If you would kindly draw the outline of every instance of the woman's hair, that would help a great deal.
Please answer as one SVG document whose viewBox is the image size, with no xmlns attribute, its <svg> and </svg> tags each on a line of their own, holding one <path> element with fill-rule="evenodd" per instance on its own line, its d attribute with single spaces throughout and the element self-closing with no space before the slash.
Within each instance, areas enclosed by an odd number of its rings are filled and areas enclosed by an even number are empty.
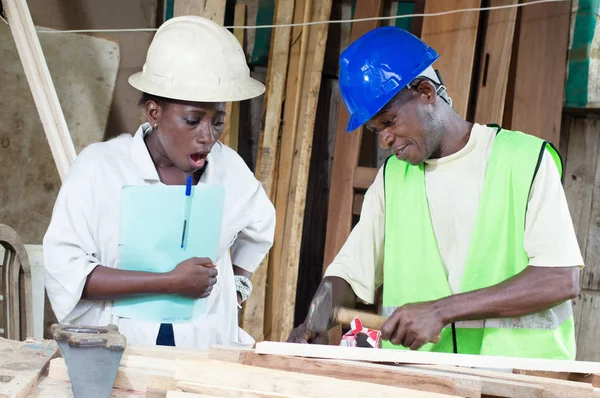
<svg viewBox="0 0 600 398">
<path fill-rule="evenodd" d="M 162 107 L 166 107 L 170 102 L 168 99 L 154 95 L 147 93 L 143 92 L 139 102 L 139 105 L 143 107 L 145 106 L 146 102 L 151 101 L 155 102 L 156 103 L 160 106 Z"/>
</svg>

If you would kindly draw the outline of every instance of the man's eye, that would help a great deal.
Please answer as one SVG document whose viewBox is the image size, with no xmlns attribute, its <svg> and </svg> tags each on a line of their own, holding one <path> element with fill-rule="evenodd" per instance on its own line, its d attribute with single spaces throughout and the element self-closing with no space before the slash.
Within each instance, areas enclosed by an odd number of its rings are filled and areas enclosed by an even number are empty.
<svg viewBox="0 0 600 398">
<path fill-rule="evenodd" d="M 383 123 L 385 127 L 389 127 L 393 125 L 394 120 L 392 119 L 390 119 L 388 120 Z"/>
</svg>

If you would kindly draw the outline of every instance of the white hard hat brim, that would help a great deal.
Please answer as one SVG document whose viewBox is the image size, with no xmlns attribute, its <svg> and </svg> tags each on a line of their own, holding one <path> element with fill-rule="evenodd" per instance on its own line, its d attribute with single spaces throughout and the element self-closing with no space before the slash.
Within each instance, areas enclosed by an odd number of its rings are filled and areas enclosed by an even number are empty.
<svg viewBox="0 0 600 398">
<path fill-rule="evenodd" d="M 192 84 L 186 85 L 175 85 L 149 81 L 141 71 L 130 76 L 128 80 L 130 85 L 142 92 L 158 96 L 169 99 L 198 102 L 233 102 L 246 100 L 257 97 L 263 94 L 266 88 L 264 84 L 250 77 L 239 79 L 235 81 L 224 82 L 218 87 L 200 87 Z"/>
</svg>

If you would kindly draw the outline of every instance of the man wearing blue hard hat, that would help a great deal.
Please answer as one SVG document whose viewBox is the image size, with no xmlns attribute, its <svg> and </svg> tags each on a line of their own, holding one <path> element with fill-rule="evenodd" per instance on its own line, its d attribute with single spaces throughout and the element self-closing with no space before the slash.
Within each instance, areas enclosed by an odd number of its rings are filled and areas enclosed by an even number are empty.
<svg viewBox="0 0 600 398">
<path fill-rule="evenodd" d="M 375 181 L 366 193 L 360 219 L 323 278 L 332 282 L 334 306 L 354 307 L 357 299 L 374 304 L 376 290 L 383 286 L 382 315 L 389 317 L 381 329 L 384 348 L 537 358 L 575 359 L 574 319 L 571 301 L 579 292 L 579 275 L 583 262 L 561 182 L 562 162 L 555 146 L 534 136 L 493 126 L 467 122 L 453 110 L 450 97 L 433 65 L 439 57 L 436 51 L 408 32 L 395 27 L 383 27 L 368 32 L 342 53 L 339 84 L 343 100 L 350 115 L 348 133 L 362 126 L 377 134 L 381 147 L 390 148 L 393 154 L 379 171 Z M 304 322 L 290 334 L 289 342 L 327 343 L 326 335 L 308 333 Z"/>
</svg>

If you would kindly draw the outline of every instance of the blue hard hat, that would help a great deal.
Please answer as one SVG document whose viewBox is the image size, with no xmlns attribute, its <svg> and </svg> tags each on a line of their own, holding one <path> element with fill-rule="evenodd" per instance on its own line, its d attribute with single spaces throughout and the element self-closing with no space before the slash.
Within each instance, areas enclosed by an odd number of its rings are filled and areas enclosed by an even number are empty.
<svg viewBox="0 0 600 398">
<path fill-rule="evenodd" d="M 434 63 L 439 57 L 438 53 L 418 38 L 405 30 L 394 26 L 386 26 L 371 30 L 350 45 L 340 56 L 340 64 L 339 85 L 342 98 L 350 116 L 346 131 L 350 132 L 364 124 L 376 114 L 402 89 Z"/>
</svg>

